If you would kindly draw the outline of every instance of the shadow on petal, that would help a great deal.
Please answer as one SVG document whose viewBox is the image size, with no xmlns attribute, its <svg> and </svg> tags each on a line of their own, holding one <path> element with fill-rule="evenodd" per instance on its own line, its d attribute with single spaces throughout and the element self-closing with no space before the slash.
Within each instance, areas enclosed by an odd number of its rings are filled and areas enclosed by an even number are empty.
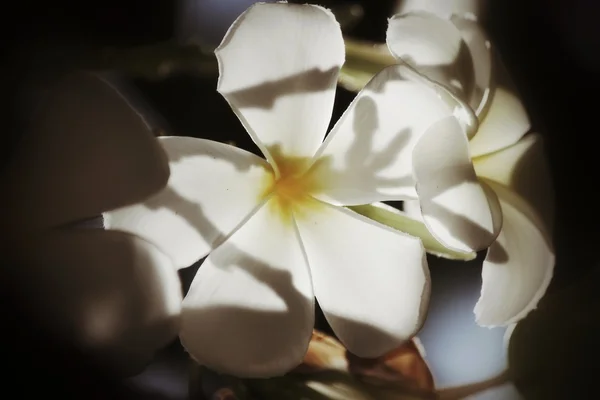
<svg viewBox="0 0 600 400">
<path fill-rule="evenodd" d="M 226 98 L 234 103 L 237 108 L 254 108 L 271 109 L 278 100 L 283 97 L 297 94 L 319 92 L 330 86 L 330 84 L 336 80 L 339 72 L 339 67 L 334 67 L 324 71 L 315 68 L 295 75 L 277 80 L 265 82 L 258 85 L 236 91 L 222 93 Z"/>
</svg>

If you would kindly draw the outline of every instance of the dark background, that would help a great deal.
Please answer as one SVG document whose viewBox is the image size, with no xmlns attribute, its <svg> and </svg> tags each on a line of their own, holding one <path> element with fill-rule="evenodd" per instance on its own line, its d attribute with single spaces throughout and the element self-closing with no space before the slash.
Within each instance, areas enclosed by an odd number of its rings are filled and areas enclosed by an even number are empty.
<svg viewBox="0 0 600 400">
<path fill-rule="evenodd" d="M 569 284 L 598 263 L 599 216 L 596 199 L 598 181 L 597 164 L 600 154 L 595 148 L 600 130 L 596 122 L 599 116 L 600 64 L 600 4 L 593 0 L 558 1 L 552 0 L 490 0 L 485 25 L 517 84 L 534 126 L 544 135 L 555 185 L 557 210 L 555 244 L 558 257 L 556 274 L 551 291 Z M 133 1 L 69 2 L 61 1 L 12 3 L 13 8 L 2 11 L 3 47 L 0 82 L 2 86 L 2 162 L 6 161 L 19 134 L 18 110 L 15 106 L 21 83 L 31 68 L 43 69 L 48 59 L 45 50 L 60 54 L 107 46 L 124 48 L 169 40 L 178 35 L 177 1 Z M 61 344 L 53 342 L 35 326 L 11 299 L 9 286 L 1 281 L 0 342 L 2 361 L 6 367 L 2 379 L 2 392 L 20 391 L 22 397 L 58 395 L 64 398 L 106 399 L 123 398 L 134 399 L 138 394 L 123 386 L 107 372 L 96 369 L 81 355 Z M 132 82 L 151 107 L 158 111 L 158 121 L 170 134 L 209 137 L 222 141 L 233 140 L 248 144 L 245 133 L 225 103 L 215 91 L 216 81 L 195 79 L 182 75 L 159 81 L 136 79 Z M 392 14 L 393 1 L 363 0 L 364 17 L 349 33 L 352 37 L 385 42 L 386 18 Z M 353 96 L 340 88 L 333 118 L 334 122 Z M 587 369 L 585 364 L 568 368 Z M 207 104 L 212 108 L 205 115 Z M 139 398 L 151 398 L 140 393 Z"/>
</svg>

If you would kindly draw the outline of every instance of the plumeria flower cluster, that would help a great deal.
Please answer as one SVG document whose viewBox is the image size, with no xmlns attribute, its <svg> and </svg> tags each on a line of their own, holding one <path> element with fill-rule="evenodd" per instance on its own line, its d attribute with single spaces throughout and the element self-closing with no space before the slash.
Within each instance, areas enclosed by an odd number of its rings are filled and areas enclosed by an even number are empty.
<svg viewBox="0 0 600 400">
<path fill-rule="evenodd" d="M 495 217 L 488 194 L 479 184 L 468 154 L 466 131 L 472 130 L 461 102 L 445 101 L 455 95 L 406 65 L 394 65 L 378 73 L 358 95 L 327 136 L 339 72 L 344 62 L 344 40 L 339 26 L 331 12 L 318 6 L 280 3 L 256 3 L 233 23 L 216 52 L 219 66 L 218 88 L 265 158 L 222 143 L 187 137 L 161 137 L 159 141 L 169 157 L 171 173 L 167 188 L 144 202 L 105 213 L 107 226 L 144 237 L 167 253 L 178 268 L 185 268 L 208 255 L 200 267 L 183 302 L 180 339 L 194 360 L 215 370 L 239 376 L 263 377 L 281 374 L 297 366 L 305 355 L 314 324 L 315 297 L 335 333 L 352 354 L 373 358 L 399 346 L 414 335 L 424 322 L 429 294 L 429 275 L 422 241 L 351 211 L 348 206 L 391 200 L 433 199 L 451 210 L 470 211 L 473 219 L 465 222 L 456 217 L 458 229 L 451 237 L 458 247 L 469 250 L 486 248 L 497 236 Z M 475 236 L 461 225 L 477 228 Z"/>
<path fill-rule="evenodd" d="M 4 211 L 1 230 L 11 233 L 1 248 L 7 268 L 2 270 L 4 282 L 8 282 L 19 302 L 39 326 L 69 346 L 75 346 L 114 372 L 129 374 L 139 371 L 158 350 L 176 337 L 182 298 L 180 282 L 169 258 L 151 243 L 128 233 L 99 229 L 98 223 L 89 223 L 103 212 L 140 201 L 162 189 L 167 183 L 169 172 L 166 157 L 144 121 L 112 86 L 96 75 L 80 72 L 73 72 L 53 77 L 43 83 L 37 82 L 23 96 L 27 100 L 20 109 L 27 116 L 22 135 L 9 161 L 2 171 L 4 190 L 0 208 Z"/>
<path fill-rule="evenodd" d="M 534 309 L 546 290 L 552 277 L 555 260 L 551 239 L 553 210 L 553 193 L 550 176 L 544 156 L 542 137 L 531 130 L 530 120 L 503 65 L 478 21 L 482 6 L 480 1 L 434 1 L 422 2 L 401 0 L 397 15 L 390 19 L 387 34 L 387 44 L 393 55 L 447 88 L 470 104 L 480 122 L 478 130 L 469 143 L 469 151 L 479 181 L 497 194 L 502 215 L 502 227 L 498 238 L 491 246 L 483 263 L 481 296 L 475 308 L 476 321 L 482 326 L 504 326 L 518 321 Z M 420 208 L 418 202 L 405 202 L 405 210 L 411 215 L 423 219 L 435 235 L 435 224 L 452 225 L 431 215 L 421 199 Z"/>
</svg>

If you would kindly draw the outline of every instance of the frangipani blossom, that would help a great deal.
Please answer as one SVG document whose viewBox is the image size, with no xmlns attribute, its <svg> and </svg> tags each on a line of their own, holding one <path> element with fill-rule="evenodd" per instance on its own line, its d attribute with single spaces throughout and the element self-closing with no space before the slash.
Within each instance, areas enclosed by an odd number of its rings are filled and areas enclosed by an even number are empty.
<svg viewBox="0 0 600 400">
<path fill-rule="evenodd" d="M 19 111 L 29 111 L 24 132 L 2 174 L 4 189 L 0 207 L 3 211 L 2 230 L 10 235 L 1 251 L 9 268 L 2 270 L 18 301 L 41 327 L 67 344 L 77 347 L 115 372 L 130 373 L 139 371 L 151 358 L 155 351 L 176 337 L 182 297 L 180 283 L 168 257 L 149 242 L 127 233 L 97 229 L 77 223 L 99 216 L 103 212 L 140 201 L 164 187 L 170 175 L 166 157 L 143 120 L 114 88 L 95 75 L 78 72 L 67 74 L 27 92 L 31 98 Z"/>
<path fill-rule="evenodd" d="M 407 14 L 416 11 L 424 11 L 436 14 L 442 18 L 449 18 L 453 15 L 463 17 L 480 17 L 486 10 L 486 4 L 488 0 L 396 0 L 395 14 Z"/>
<path fill-rule="evenodd" d="M 469 151 L 479 179 L 493 189 L 498 196 L 503 213 L 503 226 L 498 238 L 488 251 L 483 266 L 483 283 L 481 297 L 475 308 L 476 319 L 479 324 L 486 326 L 508 325 L 522 318 L 535 307 L 549 285 L 553 272 L 555 258 L 551 241 L 553 193 L 544 156 L 541 135 L 530 132 L 530 120 L 503 66 L 473 14 L 446 16 L 442 11 L 441 15 L 420 11 L 394 16 L 389 22 L 387 37 L 389 49 L 396 57 L 411 65 L 465 99 L 476 112 L 480 122 L 479 129 L 469 143 Z M 420 210 L 417 203 L 406 202 L 405 209 L 410 215 L 427 217 L 425 210 Z"/>
<path fill-rule="evenodd" d="M 443 182 L 434 179 L 439 171 L 416 159 L 442 150 L 437 147 L 421 146 L 421 154 L 414 153 L 416 146 L 431 130 L 446 129 L 449 146 L 444 166 L 454 170 L 454 182 L 477 182 L 466 151 L 453 153 L 455 142 L 467 146 L 465 132 L 445 100 L 449 93 L 402 64 L 383 70 L 363 90 L 324 140 L 331 117 L 338 73 L 344 61 L 344 43 L 339 26 L 331 12 L 315 5 L 255 4 L 234 22 L 216 52 L 220 73 L 218 88 L 263 154 L 265 159 L 231 146 L 207 140 L 184 137 L 159 138 L 171 162 L 171 178 L 166 189 L 144 203 L 105 214 L 109 226 L 142 235 L 166 251 L 180 269 L 206 256 L 184 300 L 181 341 L 195 360 L 216 370 L 240 376 L 270 376 L 284 373 L 299 364 L 306 351 L 313 327 L 315 296 L 339 339 L 356 355 L 370 357 L 381 355 L 412 337 L 423 322 L 428 300 L 429 284 L 425 253 L 420 240 L 356 214 L 343 206 L 386 200 L 415 199 L 418 193 Z M 469 190 L 492 239 L 493 223 L 486 196 L 477 184 Z"/>
</svg>

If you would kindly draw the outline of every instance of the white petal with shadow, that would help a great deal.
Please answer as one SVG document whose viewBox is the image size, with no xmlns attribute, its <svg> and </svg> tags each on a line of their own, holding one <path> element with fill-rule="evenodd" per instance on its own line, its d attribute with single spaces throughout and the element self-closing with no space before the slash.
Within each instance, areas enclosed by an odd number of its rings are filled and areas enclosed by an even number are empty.
<svg viewBox="0 0 600 400">
<path fill-rule="evenodd" d="M 210 250 L 221 243 L 264 199 L 265 192 L 272 177 L 272 172 L 266 161 L 251 153 L 228 145 L 208 140 L 185 137 L 161 137 L 160 142 L 168 155 L 171 169 L 171 175 L 167 187 L 156 195 L 141 203 L 109 212 L 104 214 L 107 228 L 122 230 L 136 234 L 154 243 L 170 256 L 177 268 L 187 267 L 207 255 Z"/>
<path fill-rule="evenodd" d="M 340 340 L 354 354 L 365 357 L 377 357 L 397 347 L 410 338 L 420 329 L 425 317 L 429 296 L 429 275 L 424 249 L 419 239 L 403 234 L 344 208 L 320 203 L 311 208 L 312 212 L 301 214 L 296 219 L 311 270 L 315 295 L 329 323 Z"/>
<path fill-rule="evenodd" d="M 340 27 L 331 12 L 317 5 L 278 4 L 255 4 L 240 16 L 231 27 L 216 52 L 220 72 L 218 91 L 225 97 L 265 156 L 272 161 L 271 153 L 279 153 L 292 156 L 307 157 L 314 155 L 324 137 L 331 118 L 338 74 L 344 60 L 344 44 Z"/>
<path fill-rule="evenodd" d="M 397 200 L 416 197 L 413 175 L 413 147 L 420 137 L 432 124 L 445 117 L 452 115 L 453 111 L 445 101 L 441 100 L 435 87 L 410 67 L 401 64 L 388 67 L 375 76 L 357 96 L 326 139 L 310 172 L 318 183 L 319 191 L 314 195 L 323 201 L 341 205 L 355 205 L 387 200 Z"/>
<path fill-rule="evenodd" d="M 164 187 L 170 173 L 165 155 L 142 118 L 117 91 L 106 82 L 92 74 L 80 72 L 67 75 L 34 93 L 35 108 L 23 137 L 16 149 L 11 162 L 3 172 L 2 179 L 5 188 L 0 205 L 0 209 L 5 210 L 3 221 L 14 233 L 48 228 L 95 216 L 105 211 L 140 201 Z"/>
<path fill-rule="evenodd" d="M 183 303 L 183 321 L 180 335 L 183 345 L 194 359 L 216 371 L 242 377 L 270 377 L 284 374 L 300 363 L 308 347 L 314 323 L 314 299 L 309 269 L 291 214 L 284 218 L 277 211 L 276 200 L 270 200 L 222 245 L 212 252 L 201 266 Z"/>
<path fill-rule="evenodd" d="M 483 283 L 481 296 L 474 310 L 478 324 L 485 326 L 500 326 L 509 325 L 525 317 L 531 310 L 535 309 L 539 301 L 545 293 L 553 275 L 555 257 L 552 247 L 545 234 L 521 209 L 520 204 L 514 202 L 514 195 L 511 199 L 505 195 L 509 191 L 501 189 L 497 184 L 494 188 L 497 193 L 502 207 L 503 217 L 503 227 L 496 241 L 490 248 L 484 261 L 482 275 Z"/>
<path fill-rule="evenodd" d="M 488 247 L 495 239 L 501 227 L 501 214 L 497 201 L 489 201 L 485 190 L 480 184 L 474 170 L 468 150 L 468 142 L 460 125 L 454 117 L 449 117 L 434 124 L 420 139 L 415 146 L 413 154 L 414 172 L 417 184 L 420 206 L 424 221 L 433 236 L 450 249 L 461 251 L 477 251 Z M 493 190 L 488 194 L 494 198 Z"/>
<path fill-rule="evenodd" d="M 537 224 L 540 229 L 545 229 L 551 234 L 553 230 L 554 210 L 554 190 L 548 163 L 546 158 L 543 137 L 537 133 L 531 133 L 526 135 L 515 144 L 502 150 L 473 159 L 473 164 L 478 176 L 505 186 L 529 203 L 531 207 L 521 212 L 527 212 L 528 218 Z"/>
<path fill-rule="evenodd" d="M 438 66 L 451 65 L 457 60 L 462 42 L 460 33 L 451 21 L 426 12 L 414 12 L 409 14 L 396 15 L 390 19 L 387 30 L 386 39 L 390 52 L 396 57 L 402 59 L 416 68 L 420 66 Z"/>
<path fill-rule="evenodd" d="M 121 232 L 92 229 L 66 229 L 55 231 L 35 238 L 23 245 L 17 259 L 13 285 L 18 296 L 23 296 L 22 303 L 34 317 L 60 339 L 79 347 L 96 361 L 124 374 L 137 373 L 150 361 L 155 351 L 166 345 L 177 336 L 182 297 L 179 278 L 168 257 L 151 244 L 137 237 Z"/>
<path fill-rule="evenodd" d="M 389 50 L 395 57 L 404 61 L 431 79 L 447 87 L 457 94 L 464 96 L 469 88 L 473 64 L 468 50 L 458 29 L 451 21 L 426 12 L 414 12 L 409 14 L 393 16 L 389 21 L 386 38 Z"/>
<path fill-rule="evenodd" d="M 478 116 L 488 104 L 492 77 L 492 54 L 490 42 L 480 25 L 474 20 L 454 16 L 450 19 L 440 17 L 429 12 L 416 11 L 406 14 L 394 16 L 389 22 L 386 41 L 391 52 L 398 58 L 411 65 L 430 79 L 445 86 L 470 105 Z"/>
<path fill-rule="evenodd" d="M 396 13 L 406 13 L 414 11 L 425 11 L 433 13 L 444 18 L 448 18 L 454 15 L 462 16 L 479 17 L 485 10 L 484 1 L 478 0 L 398 0 L 395 10 Z"/>
<path fill-rule="evenodd" d="M 485 32 L 479 23 L 475 20 L 454 16 L 450 19 L 459 31 L 470 55 L 471 69 L 473 75 L 469 81 L 470 87 L 464 91 L 467 96 L 467 100 L 477 115 L 481 115 L 489 104 L 492 88 L 495 83 L 493 79 L 494 66 L 493 68 L 494 56 L 491 44 Z"/>
<path fill-rule="evenodd" d="M 531 124 L 528 116 L 513 82 L 498 55 L 495 54 L 494 75 L 495 87 L 488 100 L 489 104 L 485 106 L 483 114 L 479 115 L 481 121 L 478 131 L 470 141 L 469 146 L 471 155 L 473 158 L 494 152 L 510 146 L 516 143 L 529 131 Z"/>
</svg>

